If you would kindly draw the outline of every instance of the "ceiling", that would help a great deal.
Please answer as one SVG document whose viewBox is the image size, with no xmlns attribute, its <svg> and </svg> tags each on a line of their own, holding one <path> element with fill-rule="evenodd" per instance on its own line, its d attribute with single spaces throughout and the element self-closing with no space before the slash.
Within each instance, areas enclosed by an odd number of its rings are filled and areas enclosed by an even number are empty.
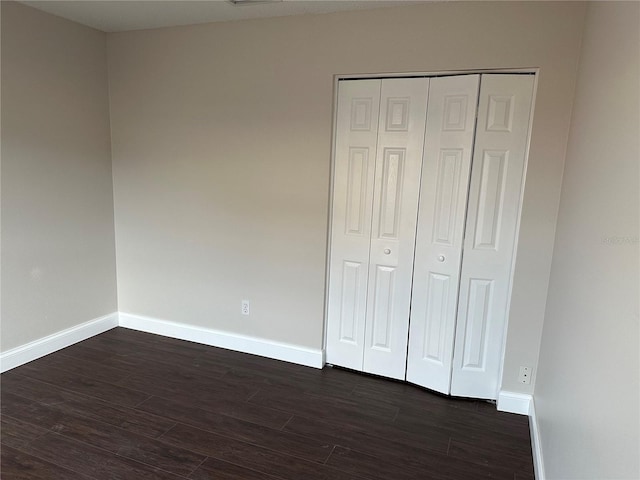
<svg viewBox="0 0 640 480">
<path fill-rule="evenodd" d="M 368 9 L 422 3 L 429 0 L 284 0 L 268 3 L 234 4 L 228 0 L 130 0 L 124 1 L 102 0 L 63 1 L 51 0 L 22 0 L 22 3 L 47 12 L 107 32 L 115 32 L 204 23 L 306 14 L 317 14 L 351 10 Z"/>
</svg>

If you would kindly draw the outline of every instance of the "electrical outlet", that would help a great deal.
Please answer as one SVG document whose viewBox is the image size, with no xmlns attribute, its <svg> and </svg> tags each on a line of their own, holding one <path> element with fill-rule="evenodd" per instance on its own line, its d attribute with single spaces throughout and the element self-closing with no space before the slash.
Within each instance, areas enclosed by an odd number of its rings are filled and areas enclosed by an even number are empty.
<svg viewBox="0 0 640 480">
<path fill-rule="evenodd" d="M 249 300 L 242 300 L 241 305 L 241 314 L 244 315 L 250 315 L 250 304 Z"/>
<path fill-rule="evenodd" d="M 526 366 L 521 366 L 519 371 L 518 382 L 524 384 L 531 384 L 532 367 Z"/>
</svg>

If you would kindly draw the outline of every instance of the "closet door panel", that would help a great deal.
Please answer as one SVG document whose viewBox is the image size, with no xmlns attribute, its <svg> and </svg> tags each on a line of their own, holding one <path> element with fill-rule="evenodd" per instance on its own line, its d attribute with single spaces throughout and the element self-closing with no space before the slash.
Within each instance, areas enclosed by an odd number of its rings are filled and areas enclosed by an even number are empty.
<svg viewBox="0 0 640 480">
<path fill-rule="evenodd" d="M 475 149 L 471 177 L 463 262 L 458 307 L 459 311 L 455 343 L 451 390 L 452 395 L 496 399 L 503 356 L 503 340 L 508 314 L 512 261 L 516 239 L 534 82 L 534 76 L 516 75 L 489 75 L 482 75 Z"/>
<path fill-rule="evenodd" d="M 450 393 L 451 372 L 465 217 L 480 75 L 433 78 L 430 86 L 416 244 L 407 369 L 407 380 L 445 394 Z"/>
<path fill-rule="evenodd" d="M 363 363 L 367 285 L 369 274 L 369 255 L 378 126 L 381 80 L 340 81 L 338 88 L 338 105 L 336 129 L 330 258 L 326 345 L 327 362 L 362 371 Z"/>
<path fill-rule="evenodd" d="M 405 379 L 408 328 L 417 214 L 429 79 L 423 78 L 383 80 L 380 105 L 380 120 L 376 160 L 373 201 L 365 338 L 364 371 L 397 379 Z"/>
</svg>

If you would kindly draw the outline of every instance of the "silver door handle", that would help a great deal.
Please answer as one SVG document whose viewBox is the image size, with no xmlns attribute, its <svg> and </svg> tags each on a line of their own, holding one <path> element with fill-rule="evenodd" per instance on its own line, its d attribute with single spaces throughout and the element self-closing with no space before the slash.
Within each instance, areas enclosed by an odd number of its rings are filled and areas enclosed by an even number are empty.
<svg viewBox="0 0 640 480">
<path fill-rule="evenodd" d="M 391 249 L 387 248 L 383 250 L 384 254 L 389 255 L 391 253 Z"/>
<path fill-rule="evenodd" d="M 439 255 L 438 257 L 438 261 L 440 262 L 444 262 L 445 260 L 445 256 L 443 255 Z"/>
</svg>

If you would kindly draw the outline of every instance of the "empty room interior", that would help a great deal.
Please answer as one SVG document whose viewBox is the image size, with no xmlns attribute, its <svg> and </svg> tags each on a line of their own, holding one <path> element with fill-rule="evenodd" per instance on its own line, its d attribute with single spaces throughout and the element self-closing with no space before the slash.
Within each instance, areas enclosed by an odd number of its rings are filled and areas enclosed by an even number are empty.
<svg viewBox="0 0 640 480">
<path fill-rule="evenodd" d="M 173 0 L 167 1 L 1 1 L 1 471 L 2 479 L 276 479 L 371 480 L 500 478 L 513 480 L 640 479 L 640 3 L 633 1 L 462 1 Z"/>
</svg>

